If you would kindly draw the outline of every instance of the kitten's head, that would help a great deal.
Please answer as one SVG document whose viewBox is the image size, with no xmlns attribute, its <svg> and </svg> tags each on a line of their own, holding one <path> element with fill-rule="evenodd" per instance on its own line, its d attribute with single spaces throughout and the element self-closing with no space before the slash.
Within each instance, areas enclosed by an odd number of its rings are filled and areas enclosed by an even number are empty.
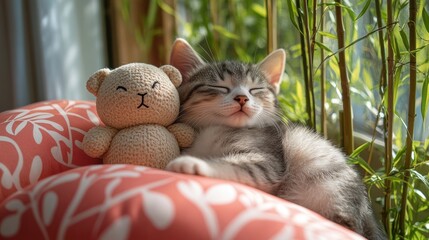
<svg viewBox="0 0 429 240">
<path fill-rule="evenodd" d="M 248 64 L 232 61 L 228 61 L 217 63 L 205 63 L 184 39 L 177 39 L 173 46 L 169 63 L 180 70 L 183 78 L 183 82 L 179 89 L 182 107 L 180 120 L 198 128 L 213 125 L 224 125 L 232 127 L 252 127 L 263 126 L 273 123 L 279 119 L 276 96 L 279 90 L 285 63 L 285 52 L 281 49 L 274 51 L 258 64 Z"/>
</svg>

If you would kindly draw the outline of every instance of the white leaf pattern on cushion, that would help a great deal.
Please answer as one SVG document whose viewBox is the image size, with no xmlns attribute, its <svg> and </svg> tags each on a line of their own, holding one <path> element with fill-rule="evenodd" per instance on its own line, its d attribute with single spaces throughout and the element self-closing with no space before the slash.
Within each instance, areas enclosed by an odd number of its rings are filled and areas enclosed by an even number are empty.
<svg viewBox="0 0 429 240">
<path fill-rule="evenodd" d="M 12 128 L 14 122 L 10 122 L 10 124 L 8 124 L 7 128 L 7 132 L 12 135 L 18 135 L 21 131 L 27 124 L 27 121 L 23 121 L 25 122 L 21 122 L 16 128 L 14 132 Z"/>
<path fill-rule="evenodd" d="M 237 193 L 236 191 L 231 185 L 227 184 L 218 184 L 208 189 L 205 195 L 208 202 L 209 203 L 215 205 L 220 205 L 229 204 L 235 201 L 237 197 Z"/>
<path fill-rule="evenodd" d="M 132 171 L 122 170 L 124 171 L 119 171 L 111 173 L 110 173 L 103 175 L 103 178 L 120 178 L 124 177 L 131 178 L 135 178 L 140 176 L 140 174 L 133 171 Z"/>
<path fill-rule="evenodd" d="M 121 217 L 115 220 L 102 234 L 100 238 L 100 240 L 124 240 L 128 239 L 128 237 L 130 229 L 131 221 L 129 217 L 125 216 L 126 217 Z"/>
<path fill-rule="evenodd" d="M 53 187 L 72 182 L 80 178 L 81 176 L 81 174 L 72 172 L 74 173 L 71 173 L 59 176 L 53 176 L 49 178 L 43 180 L 36 184 L 35 187 L 34 191 L 37 192 L 42 191 L 42 189 L 41 188 L 45 186 L 45 184 L 49 186 L 49 187 Z"/>
<path fill-rule="evenodd" d="M 42 106 L 34 108 L 35 111 L 48 111 L 53 109 L 53 107 L 49 105 L 45 105 L 47 106 Z"/>
<path fill-rule="evenodd" d="M 201 186 L 201 185 L 194 181 L 182 181 L 177 184 L 178 188 L 183 195 L 189 198 L 198 197 L 202 197 L 203 195 L 203 190 Z"/>
<path fill-rule="evenodd" d="M 291 214 L 291 211 L 286 207 L 282 205 L 279 205 L 275 207 L 276 212 L 281 216 L 284 218 L 289 218 Z"/>
<path fill-rule="evenodd" d="M 37 144 L 40 144 L 42 141 L 42 135 L 38 126 L 36 125 L 34 125 L 33 128 L 33 138 Z"/>
<path fill-rule="evenodd" d="M 78 103 L 74 105 L 75 108 L 88 109 L 91 107 L 87 104 L 80 104 Z"/>
<path fill-rule="evenodd" d="M 113 178 L 113 180 L 108 183 L 106 187 L 104 192 L 105 192 L 106 199 L 108 199 L 109 200 L 112 196 L 114 191 L 118 186 L 121 183 L 122 179 L 120 178 Z"/>
<path fill-rule="evenodd" d="M 61 132 L 64 131 L 64 128 L 59 124 L 52 121 L 46 120 L 37 120 L 33 122 L 39 124 L 37 125 L 43 124 L 47 124 L 59 131 Z"/>
<path fill-rule="evenodd" d="M 305 225 L 308 224 L 309 220 L 307 215 L 301 214 L 297 214 L 293 216 L 292 221 L 297 224 L 301 225 Z"/>
<path fill-rule="evenodd" d="M 9 171 L 5 170 L 7 171 L 2 171 L 2 174 L 0 182 L 2 187 L 6 189 L 11 189 L 13 185 L 13 179 L 12 175 Z M 2 164 L 0 164 L 1 169 L 2 168 Z"/>
<path fill-rule="evenodd" d="M 38 155 L 34 157 L 30 168 L 29 178 L 29 182 L 32 183 L 36 183 L 39 179 L 41 175 L 43 167 L 42 161 L 40 157 Z"/>
<path fill-rule="evenodd" d="M 24 120 L 31 120 L 46 119 L 53 117 L 54 115 L 50 113 L 36 112 L 37 113 L 33 113 L 25 115 L 19 118 L 19 120 L 23 121 Z"/>
<path fill-rule="evenodd" d="M 86 111 L 88 117 L 91 122 L 96 126 L 100 125 L 100 120 L 93 112 L 88 110 L 89 111 Z"/>
<path fill-rule="evenodd" d="M 58 201 L 58 197 L 56 193 L 51 191 L 51 192 L 46 193 L 43 198 L 42 207 L 42 211 L 43 223 L 46 225 L 50 225 L 53 219 L 55 212 L 56 208 L 57 210 Z"/>
<path fill-rule="evenodd" d="M 8 202 L 5 204 L 5 208 L 10 211 L 20 211 L 24 210 L 25 207 L 21 200 L 16 199 L 12 199 L 12 200 Z"/>
<path fill-rule="evenodd" d="M 219 234 L 219 228 L 215 213 L 207 201 L 203 193 L 203 188 L 198 182 L 189 180 L 190 181 L 181 181 L 177 184 L 178 188 L 182 195 L 192 202 L 195 206 L 199 208 L 204 217 L 205 222 L 208 226 L 210 235 L 212 239 L 217 239 Z"/>
<path fill-rule="evenodd" d="M 82 141 L 76 140 L 75 139 L 74 144 L 77 148 L 82 149 Z"/>
<path fill-rule="evenodd" d="M 163 194 L 158 193 L 149 191 L 145 191 L 143 195 L 143 208 L 147 216 L 156 228 L 162 230 L 168 228 L 171 223 L 174 217 L 174 209 L 172 201 L 167 197 Z"/>
<path fill-rule="evenodd" d="M 5 208 L 14 213 L 6 217 L 1 221 L 0 222 L 0 236 L 11 237 L 17 234 L 20 229 L 21 225 L 21 219 L 22 215 L 27 209 L 24 204 L 20 200 L 16 199 L 12 199 L 12 200 L 8 202 L 5 204 Z"/>
<path fill-rule="evenodd" d="M 13 187 L 20 189 L 22 188 L 20 181 L 20 180 L 17 176 L 22 169 L 23 167 L 23 155 L 20 148 L 17 143 L 13 139 L 8 137 L 0 136 L 0 144 L 3 143 L 8 143 L 12 146 L 15 151 L 14 154 L 17 154 L 17 159 L 13 159 L 11 160 L 15 161 L 16 167 L 14 171 L 8 169 L 7 165 L 5 165 L 9 159 L 6 159 L 0 160 L 0 169 L 2 174 L 0 182 L 1 183 L 1 187 L 9 190 Z M 10 158 L 12 156 L 6 155 Z M 1 197 L 0 195 L 0 200 L 2 200 Z M 0 191 L 1 194 L 3 192 L 1 191 Z M 10 151 L 9 154 L 11 154 Z"/>
<path fill-rule="evenodd" d="M 293 225 L 287 225 L 283 227 L 283 229 L 274 236 L 273 236 L 272 240 L 279 240 L 292 239 L 296 239 L 296 237 L 294 235 L 295 232 L 293 227 L 291 226 Z M 329 240 L 331 240 L 330 238 Z"/>
<path fill-rule="evenodd" d="M 51 153 L 54 159 L 58 162 L 63 162 L 63 158 L 62 153 L 60 148 L 61 147 L 55 146 L 51 148 Z"/>
<path fill-rule="evenodd" d="M 101 163 L 102 159 L 95 159 L 88 156 L 83 152 L 82 148 L 78 146 L 87 131 L 95 126 L 95 121 L 98 125 L 103 124 L 96 120 L 98 119 L 94 101 L 49 100 L 32 104 L 13 110 L 2 112 L 0 114 L 0 201 L 14 192 L 21 189 L 31 183 L 57 173 L 76 167 Z M 39 165 L 40 160 L 42 166 L 39 170 L 33 166 Z M 36 154 L 40 159 L 34 160 Z"/>
<path fill-rule="evenodd" d="M 3 219 L 3 220 L 0 225 L 0 235 L 6 237 L 11 237 L 17 234 L 18 230 L 20 229 L 21 223 L 21 214 L 17 213 L 14 214 L 9 216 Z"/>
<path fill-rule="evenodd" d="M 250 207 L 252 208 L 247 208 L 235 216 L 228 225 L 224 232 L 223 239 L 235 239 L 237 234 L 247 225 L 253 221 L 264 219 L 265 220 L 280 221 L 281 217 L 280 219 L 277 215 L 271 214 L 273 215 L 264 214 L 266 210 L 270 210 L 274 204 L 267 203 L 267 204 L 256 206 Z"/>
</svg>

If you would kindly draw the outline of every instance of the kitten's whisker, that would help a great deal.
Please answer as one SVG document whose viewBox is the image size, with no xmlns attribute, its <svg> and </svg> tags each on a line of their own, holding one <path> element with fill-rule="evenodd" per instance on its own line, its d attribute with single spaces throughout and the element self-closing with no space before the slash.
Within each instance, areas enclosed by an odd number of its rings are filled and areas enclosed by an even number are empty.
<svg viewBox="0 0 429 240">
<path fill-rule="evenodd" d="M 217 62 L 218 60 L 217 61 L 215 54 L 214 56 L 213 52 L 209 46 L 208 49 L 208 50 L 210 54 L 208 55 L 211 56 L 211 62 Z M 209 45 L 209 44 L 207 40 L 207 38 L 205 38 L 205 40 L 207 44 L 208 47 Z M 208 54 L 206 50 L 205 52 Z"/>
</svg>

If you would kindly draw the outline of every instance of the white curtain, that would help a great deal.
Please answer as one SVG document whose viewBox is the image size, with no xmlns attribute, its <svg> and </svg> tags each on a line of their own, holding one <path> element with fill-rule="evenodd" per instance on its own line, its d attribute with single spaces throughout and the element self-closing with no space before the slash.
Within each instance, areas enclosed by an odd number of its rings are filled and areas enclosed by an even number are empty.
<svg viewBox="0 0 429 240">
<path fill-rule="evenodd" d="M 0 52 L 0 73 L 1 83 L 4 87 L 0 88 L 0 111 L 17 107 L 28 104 L 32 102 L 50 99 L 95 99 L 86 91 L 85 84 L 87 79 L 94 71 L 107 66 L 107 53 L 104 17 L 105 12 L 102 0 L 1 0 L 0 5 L 0 34 Z"/>
</svg>

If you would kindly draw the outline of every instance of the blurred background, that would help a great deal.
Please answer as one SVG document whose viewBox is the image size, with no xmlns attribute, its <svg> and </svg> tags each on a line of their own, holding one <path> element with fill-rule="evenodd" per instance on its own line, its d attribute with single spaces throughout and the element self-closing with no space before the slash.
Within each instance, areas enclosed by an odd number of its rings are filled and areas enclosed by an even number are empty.
<svg viewBox="0 0 429 240">
<path fill-rule="evenodd" d="M 114 68 L 130 62 L 144 62 L 159 66 L 168 63 L 170 48 L 176 37 L 184 38 L 208 61 L 234 59 L 249 62 L 259 62 L 273 49 L 284 48 L 287 54 L 286 67 L 279 100 L 287 119 L 304 123 L 344 148 L 352 163 L 360 166 L 367 186 L 376 192 L 372 197 L 379 205 L 382 219 L 392 238 L 400 236 L 426 240 L 429 235 L 429 122 L 429 1 L 379 0 L 319 0 L 315 1 L 299 0 L 121 0 L 0 0 L 0 112 L 43 100 L 56 99 L 89 100 L 96 99 L 84 88 L 88 77 L 97 70 L 105 67 Z M 388 70 L 388 59 L 392 59 L 392 93 L 387 92 Z M 347 131 L 351 131 L 352 145 L 347 148 Z M 416 57 L 416 66 L 410 67 L 412 55 Z M 416 30 L 413 34 L 409 28 L 414 20 Z M 403 184 L 411 187 L 406 194 L 402 190 Z M 416 49 L 411 49 L 411 42 L 416 42 Z M 412 70 L 416 71 L 415 77 L 409 76 Z M 345 72 L 341 72 L 340 65 L 344 64 Z M 388 48 L 394 52 L 388 57 Z M 405 221 L 408 228 L 400 227 Z M 344 52 L 344 61 L 339 60 Z M 393 100 L 387 101 L 390 93 Z M 392 120 L 390 128 L 387 120 Z"/>
<path fill-rule="evenodd" d="M 49 99 L 89 99 L 90 95 L 85 88 L 85 81 L 91 73 L 98 69 L 109 65 L 108 45 L 106 28 L 107 16 L 104 1 L 94 0 L 87 1 L 47 0 L 26 1 L 22 0 L 1 0 L 0 5 L 0 74 L 1 78 L 0 99 L 0 111 L 11 109 L 34 102 Z"/>
</svg>

